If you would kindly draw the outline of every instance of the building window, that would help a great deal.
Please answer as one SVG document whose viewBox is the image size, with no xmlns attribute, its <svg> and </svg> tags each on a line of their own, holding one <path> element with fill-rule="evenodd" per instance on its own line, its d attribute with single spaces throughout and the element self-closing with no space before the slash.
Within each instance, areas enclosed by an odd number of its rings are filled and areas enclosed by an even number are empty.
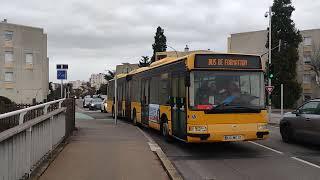
<svg viewBox="0 0 320 180">
<path fill-rule="evenodd" d="M 307 84 L 311 83 L 311 75 L 309 74 L 304 74 L 303 79 L 303 83 Z"/>
<path fill-rule="evenodd" d="M 304 65 L 305 64 L 310 64 L 311 62 L 311 56 L 309 55 L 305 55 L 303 58 Z"/>
<path fill-rule="evenodd" d="M 312 45 L 312 41 L 311 37 L 304 37 L 303 42 L 303 43 L 305 46 L 309 46 Z"/>
<path fill-rule="evenodd" d="M 11 31 L 5 31 L 4 33 L 5 41 L 12 41 L 13 37 L 13 32 Z"/>
<path fill-rule="evenodd" d="M 5 81 L 8 82 L 13 82 L 13 72 L 5 72 Z"/>
<path fill-rule="evenodd" d="M 28 53 L 26 54 L 25 55 L 26 60 L 25 58 L 26 61 L 26 65 L 32 65 L 33 63 L 33 54 L 32 53 Z"/>
<path fill-rule="evenodd" d="M 12 64 L 13 60 L 13 52 L 11 51 L 7 51 L 4 53 L 5 57 L 5 64 Z"/>
</svg>

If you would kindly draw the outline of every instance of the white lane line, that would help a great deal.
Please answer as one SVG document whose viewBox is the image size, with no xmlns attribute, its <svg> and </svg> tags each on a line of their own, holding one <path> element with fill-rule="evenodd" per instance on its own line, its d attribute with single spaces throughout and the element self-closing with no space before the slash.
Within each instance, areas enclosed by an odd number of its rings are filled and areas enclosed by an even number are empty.
<svg viewBox="0 0 320 180">
<path fill-rule="evenodd" d="M 283 152 L 279 151 L 269 147 L 263 145 L 252 141 L 248 141 L 251 143 L 264 148 L 270 150 L 279 154 L 283 154 Z"/>
<path fill-rule="evenodd" d="M 307 161 L 301 159 L 296 157 L 291 157 L 291 158 L 301 162 L 309 165 L 320 169 L 320 166 Z"/>
</svg>

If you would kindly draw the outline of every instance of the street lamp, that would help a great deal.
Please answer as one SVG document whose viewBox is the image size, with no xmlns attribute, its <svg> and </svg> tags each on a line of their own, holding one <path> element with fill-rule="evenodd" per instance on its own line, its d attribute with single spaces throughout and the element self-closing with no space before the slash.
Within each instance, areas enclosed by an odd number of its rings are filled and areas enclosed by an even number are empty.
<svg viewBox="0 0 320 180">
<path fill-rule="evenodd" d="M 168 47 L 174 50 L 176 54 L 177 58 L 179 57 L 177 52 L 176 49 L 168 45 L 165 45 Z"/>
<path fill-rule="evenodd" d="M 271 51 L 272 53 L 271 44 L 271 38 L 272 28 L 271 30 L 272 26 L 272 9 L 270 5 L 269 9 L 270 10 L 266 12 L 264 16 L 266 17 L 264 18 L 269 18 L 269 46 L 268 51 L 269 49 L 268 58 L 268 67 L 270 67 L 272 62 L 271 61 Z M 271 119 L 271 93 L 268 93 L 268 112 L 269 122 Z M 272 78 L 268 77 L 268 85 L 269 87 L 273 84 L 271 84 L 271 79 Z M 269 72 L 269 69 L 268 70 Z"/>
</svg>

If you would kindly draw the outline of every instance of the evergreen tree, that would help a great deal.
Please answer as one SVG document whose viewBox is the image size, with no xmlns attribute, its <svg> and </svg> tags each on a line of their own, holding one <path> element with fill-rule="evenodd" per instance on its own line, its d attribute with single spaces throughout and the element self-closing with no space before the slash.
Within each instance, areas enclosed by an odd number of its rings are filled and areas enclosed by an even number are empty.
<svg viewBox="0 0 320 180">
<path fill-rule="evenodd" d="M 276 51 L 272 51 L 272 62 L 274 69 L 274 76 L 272 80 L 272 84 L 275 88 L 272 93 L 272 102 L 275 107 L 280 107 L 280 88 L 281 84 L 284 84 L 284 108 L 293 108 L 296 102 L 300 97 L 302 90 L 301 85 L 297 81 L 297 76 L 296 67 L 299 56 L 298 51 L 298 47 L 302 39 L 299 31 L 295 28 L 295 24 L 291 18 L 292 13 L 295 9 L 292 5 L 291 0 L 274 0 L 272 8 L 272 30 L 271 34 L 272 40 L 272 48 L 277 46 L 280 39 L 282 43 L 281 50 L 280 52 Z M 268 38 L 266 45 L 267 49 L 269 46 L 269 40 Z"/>
<path fill-rule="evenodd" d="M 150 65 L 151 63 L 151 62 L 148 56 L 142 56 L 142 58 L 139 62 L 139 67 L 146 67 Z"/>
<path fill-rule="evenodd" d="M 155 42 L 154 43 L 152 46 L 153 50 L 153 55 L 151 59 L 151 63 L 155 61 L 155 56 L 156 52 L 162 52 L 166 51 L 167 46 L 166 43 L 166 36 L 164 34 L 164 30 L 159 26 L 156 31 L 156 35 L 154 37 Z"/>
</svg>

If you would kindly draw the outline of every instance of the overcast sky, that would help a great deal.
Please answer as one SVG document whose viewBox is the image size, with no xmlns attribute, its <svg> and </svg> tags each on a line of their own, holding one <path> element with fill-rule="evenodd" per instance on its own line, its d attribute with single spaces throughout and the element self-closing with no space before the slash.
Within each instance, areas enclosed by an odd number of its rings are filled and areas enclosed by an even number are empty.
<svg viewBox="0 0 320 180">
<path fill-rule="evenodd" d="M 268 21 L 264 16 L 265 11 L 272 5 L 272 0 L 157 0 L 59 0 L 52 1 L 44 0 L 31 0 L 25 1 L 17 0 L 1 1 L 0 14 L 0 19 L 7 18 L 10 23 L 20 24 L 41 27 L 48 35 L 48 56 L 50 60 L 50 81 L 56 81 L 55 63 L 69 63 L 69 80 L 88 80 L 91 73 L 104 73 L 106 69 L 115 69 L 116 65 L 124 62 L 137 63 L 142 55 L 152 56 L 152 43 L 157 26 L 161 26 L 165 31 L 167 38 L 167 44 L 181 51 L 188 43 L 190 50 L 201 49 L 208 49 L 220 51 L 226 51 L 228 36 L 233 33 L 266 29 Z M 320 1 L 308 0 L 292 0 L 296 10 L 293 16 L 294 21 L 299 29 L 307 29 L 320 28 Z"/>
</svg>

